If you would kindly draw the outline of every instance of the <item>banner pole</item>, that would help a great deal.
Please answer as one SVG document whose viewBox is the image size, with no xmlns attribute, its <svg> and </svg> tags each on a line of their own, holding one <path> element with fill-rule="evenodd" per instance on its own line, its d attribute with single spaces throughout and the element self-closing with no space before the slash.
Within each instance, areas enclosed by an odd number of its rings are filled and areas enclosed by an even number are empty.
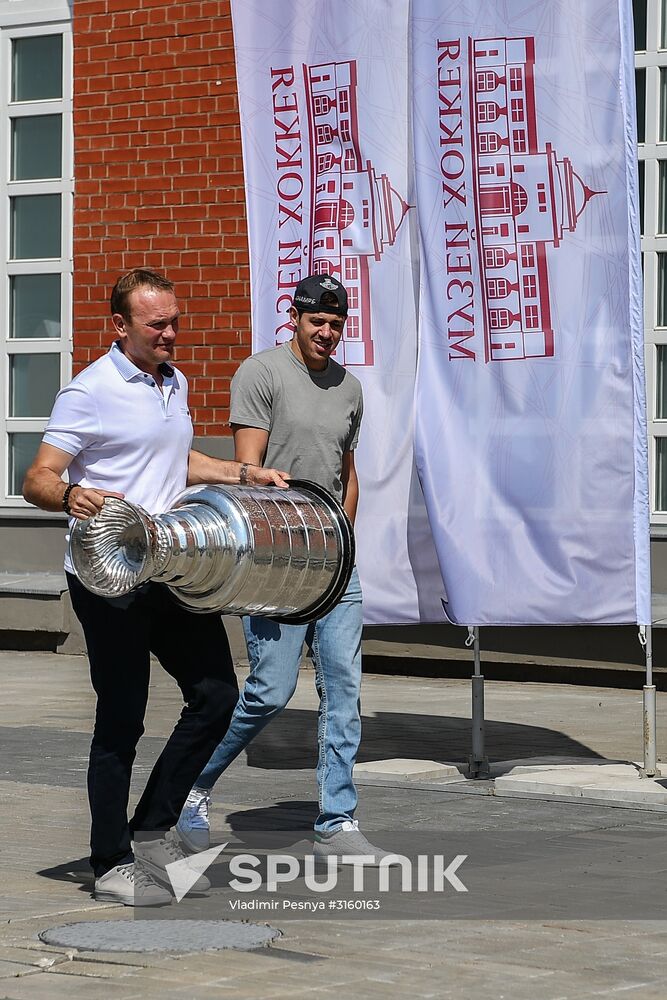
<svg viewBox="0 0 667 1000">
<path fill-rule="evenodd" d="M 479 634 L 479 626 L 468 626 L 468 638 L 465 646 L 473 645 L 474 661 L 474 670 L 471 681 L 472 710 L 471 714 L 472 732 L 472 752 L 468 760 L 469 767 L 468 772 L 468 778 L 481 779 L 490 777 L 489 761 L 484 752 L 485 748 L 484 691 L 484 677 L 481 672 L 481 660 Z"/>
<path fill-rule="evenodd" d="M 639 626 L 639 640 L 645 650 L 646 664 L 646 677 L 643 689 L 643 751 L 644 765 L 641 771 L 643 777 L 654 777 L 660 773 L 657 767 L 657 742 L 656 738 L 657 720 L 656 687 L 653 683 L 652 638 L 652 624 Z"/>
</svg>

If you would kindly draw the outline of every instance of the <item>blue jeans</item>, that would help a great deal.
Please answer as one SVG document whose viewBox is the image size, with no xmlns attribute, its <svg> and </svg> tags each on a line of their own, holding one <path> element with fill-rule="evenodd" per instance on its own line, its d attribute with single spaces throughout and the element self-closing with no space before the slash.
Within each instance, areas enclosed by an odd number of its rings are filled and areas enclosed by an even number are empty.
<svg viewBox="0 0 667 1000">
<path fill-rule="evenodd" d="M 319 831 L 333 830 L 352 817 L 358 800 L 352 774 L 361 735 L 360 711 L 362 603 L 360 581 L 355 567 L 348 587 L 340 602 L 328 615 L 314 623 L 301 626 L 283 625 L 264 617 L 243 617 L 243 623 L 250 664 L 250 673 L 235 709 L 227 733 L 195 783 L 197 788 L 210 790 L 222 773 L 260 731 L 284 709 L 296 689 L 304 640 L 311 646 L 314 659 L 316 686 L 320 701 L 318 716 L 318 755 L 317 776 L 320 812 L 314 827 Z"/>
</svg>

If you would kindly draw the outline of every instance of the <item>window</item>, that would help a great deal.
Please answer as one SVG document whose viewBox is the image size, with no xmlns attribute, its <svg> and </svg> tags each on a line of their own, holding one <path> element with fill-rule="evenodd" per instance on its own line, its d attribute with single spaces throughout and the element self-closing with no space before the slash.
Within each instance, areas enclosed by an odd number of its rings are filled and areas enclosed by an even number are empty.
<svg viewBox="0 0 667 1000">
<path fill-rule="evenodd" d="M 478 71 L 476 74 L 476 87 L 479 92 L 491 92 L 495 90 L 499 82 L 495 72 L 493 71 Z"/>
<path fill-rule="evenodd" d="M 646 137 L 645 127 L 646 129 L 646 69 L 644 68 L 635 70 L 636 107 L 637 121 L 637 138 L 639 143 L 644 142 Z"/>
<path fill-rule="evenodd" d="M 321 258 L 314 260 L 313 264 L 314 274 L 331 274 L 334 269 L 331 261 L 325 258 Z"/>
<path fill-rule="evenodd" d="M 657 275 L 657 296 L 656 323 L 657 327 L 663 328 L 667 327 L 667 252 L 658 252 L 657 257 L 658 272 Z"/>
<path fill-rule="evenodd" d="M 647 4 L 646 0 L 634 0 L 633 4 L 634 24 L 634 44 L 635 50 L 642 51 L 646 49 L 647 37 Z"/>
<path fill-rule="evenodd" d="M 0 261 L 4 313 L 0 327 L 0 365 L 6 373 L 0 445 L 3 469 L 0 504 L 7 506 L 24 505 L 20 496 L 23 477 L 39 445 L 57 391 L 70 378 L 72 217 L 72 114 L 71 37 L 66 6 L 63 10 L 38 26 L 0 28 L 1 61 L 8 69 L 0 84 L 9 154 L 2 163 L 1 183 L 7 211 L 6 222 L 8 237 Z"/>
<path fill-rule="evenodd" d="M 486 248 L 484 251 L 485 266 L 488 268 L 500 268 L 505 266 L 511 257 L 510 253 L 504 248 L 499 247 L 495 248 Z"/>
<path fill-rule="evenodd" d="M 495 299 L 504 298 L 510 293 L 512 287 L 509 281 L 505 277 L 499 278 L 488 278 L 486 283 L 488 296 Z"/>
<path fill-rule="evenodd" d="M 316 126 L 316 144 L 321 145 L 331 143 L 333 136 L 333 131 L 330 125 L 325 124 Z"/>
<path fill-rule="evenodd" d="M 667 0 L 633 0 L 635 47 L 638 53 L 635 72 L 639 147 L 639 192 L 642 227 L 641 232 L 642 262 L 644 275 L 644 305 L 646 340 L 646 365 L 648 409 L 649 455 L 651 487 L 652 522 L 667 525 L 667 345 L 667 66 L 665 50 L 667 46 Z"/>
<path fill-rule="evenodd" d="M 515 67 L 509 69 L 509 82 L 510 90 L 514 92 L 523 90 L 523 69 Z"/>
<path fill-rule="evenodd" d="M 535 268 L 535 249 L 533 244 L 525 244 L 521 246 L 520 252 L 521 264 L 523 268 Z"/>
<path fill-rule="evenodd" d="M 353 206 L 348 202 L 341 199 L 339 204 L 338 227 L 341 230 L 352 224 L 355 215 Z"/>
<path fill-rule="evenodd" d="M 500 114 L 500 107 L 494 102 L 479 102 L 477 105 L 477 120 L 481 123 L 488 123 L 496 121 Z"/>
<path fill-rule="evenodd" d="M 514 216 L 521 214 L 526 209 L 528 202 L 527 194 L 525 190 L 522 186 L 512 182 L 511 188 L 512 192 L 512 211 Z"/>
<path fill-rule="evenodd" d="M 667 69 L 663 68 L 660 71 L 660 115 L 659 142 L 667 142 Z M 639 114 L 639 101 L 638 103 L 638 116 Z"/>
<path fill-rule="evenodd" d="M 511 118 L 512 122 L 523 122 L 525 118 L 524 100 L 521 98 L 512 98 L 510 104 Z"/>
<path fill-rule="evenodd" d="M 313 109 L 315 116 L 319 116 L 327 114 L 331 106 L 331 99 L 326 95 L 318 95 L 313 98 Z"/>
<path fill-rule="evenodd" d="M 358 258 L 350 257 L 344 260 L 344 276 L 346 281 L 357 281 L 359 276 Z"/>
<path fill-rule="evenodd" d="M 667 160 L 658 161 L 658 220 L 657 233 L 661 235 L 667 235 Z M 643 207 L 645 162 L 640 162 L 639 166 L 640 196 L 640 206 Z"/>
<path fill-rule="evenodd" d="M 344 161 L 344 169 L 347 171 L 354 171 L 357 167 L 357 158 L 356 153 L 354 149 L 349 148 L 345 150 Z"/>
<path fill-rule="evenodd" d="M 667 344 L 656 345 L 656 381 L 655 404 L 655 420 L 667 420 Z"/>
<path fill-rule="evenodd" d="M 334 155 L 330 152 L 317 154 L 316 166 L 317 172 L 327 172 L 332 168 L 334 161 Z"/>
<path fill-rule="evenodd" d="M 351 142 L 351 136 L 350 125 L 349 120 L 341 120 L 340 123 L 339 133 L 341 141 L 347 143 Z"/>
<path fill-rule="evenodd" d="M 525 307 L 524 312 L 524 327 L 526 330 L 539 329 L 539 311 L 537 305 L 530 305 Z"/>
<path fill-rule="evenodd" d="M 658 436 L 654 437 L 655 447 L 654 463 L 655 471 L 654 508 L 657 513 L 663 513 L 667 512 L 667 437 L 663 436 Z"/>
<path fill-rule="evenodd" d="M 348 295 L 348 306 L 349 310 L 357 310 L 359 306 L 359 296 L 357 287 L 352 287 L 347 289 Z"/>
<path fill-rule="evenodd" d="M 523 292 L 524 297 L 529 298 L 534 298 L 537 294 L 537 283 L 535 275 L 524 275 L 522 280 Z"/>
<path fill-rule="evenodd" d="M 345 326 L 344 335 L 345 340 L 356 340 L 360 338 L 361 329 L 360 326 L 360 320 L 358 316 L 349 315 Z"/>
<path fill-rule="evenodd" d="M 503 308 L 489 309 L 489 322 L 492 329 L 505 329 L 511 326 L 514 318 L 510 310 Z"/>
<path fill-rule="evenodd" d="M 515 129 L 512 133 L 512 144 L 513 152 L 518 153 L 525 153 L 527 150 L 527 141 L 525 131 Z"/>
<path fill-rule="evenodd" d="M 478 133 L 477 140 L 478 149 L 479 153 L 494 153 L 501 147 L 501 139 L 498 134 L 491 132 L 482 132 Z"/>
<path fill-rule="evenodd" d="M 338 106 L 339 114 L 347 114 L 349 111 L 349 91 L 340 91 L 338 98 Z"/>
</svg>

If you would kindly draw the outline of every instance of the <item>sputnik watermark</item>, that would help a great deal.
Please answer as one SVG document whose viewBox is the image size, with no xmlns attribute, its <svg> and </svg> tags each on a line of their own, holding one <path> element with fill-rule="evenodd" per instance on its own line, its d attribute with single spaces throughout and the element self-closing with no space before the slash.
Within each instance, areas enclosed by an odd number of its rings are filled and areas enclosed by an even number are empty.
<svg viewBox="0 0 667 1000">
<path fill-rule="evenodd" d="M 228 844 L 224 843 L 181 860 L 167 864 L 166 869 L 177 902 L 181 902 L 184 897 L 188 894 L 200 877 L 205 874 L 208 869 Z"/>
<path fill-rule="evenodd" d="M 278 892 L 280 886 L 303 878 L 305 887 L 311 891 L 322 893 L 337 889 L 340 873 L 338 867 L 339 862 L 353 871 L 353 892 L 367 892 L 367 875 L 377 872 L 377 886 L 373 885 L 380 892 L 390 892 L 390 870 L 401 867 L 401 892 L 444 892 L 447 886 L 458 892 L 468 892 L 467 888 L 456 873 L 468 856 L 458 855 L 446 865 L 444 855 L 418 855 L 414 861 L 401 854 L 389 854 L 376 863 L 373 856 L 358 855 L 328 856 L 324 858 L 311 854 L 301 859 L 289 854 L 274 854 L 266 856 L 266 879 L 260 869 L 264 860 L 253 854 L 238 854 L 230 861 L 229 872 L 235 876 L 228 884 L 237 892 L 254 892 L 265 887 L 265 892 Z"/>
<path fill-rule="evenodd" d="M 301 857 L 291 854 L 270 854 L 263 856 L 240 852 L 229 859 L 227 887 L 238 893 L 251 893 L 261 891 L 272 893 L 280 892 L 282 887 L 302 879 L 306 890 L 317 893 L 335 892 L 341 875 L 339 865 L 352 872 L 352 891 L 358 893 L 367 892 L 370 888 L 380 893 L 396 892 L 397 884 L 391 884 L 395 870 L 400 868 L 400 891 L 404 893 L 421 892 L 443 892 L 449 889 L 465 893 L 468 889 L 457 873 L 469 855 L 458 854 L 449 863 L 443 854 L 420 854 L 413 860 L 402 854 L 388 854 L 377 862 L 372 855 L 321 856 L 310 854 Z M 166 866 L 176 900 L 181 901 L 227 846 L 228 842 Z M 230 908 L 246 908 L 236 904 L 230 903 Z"/>
<path fill-rule="evenodd" d="M 665 915 L 663 882 L 653 876 L 667 867 L 667 839 L 658 828 L 625 826 L 597 832 L 595 837 L 582 830 L 536 829 L 531 826 L 506 830 L 399 829 L 371 832 L 372 842 L 394 854 L 373 867 L 366 857 L 322 857 L 322 844 L 302 829 L 225 830 L 211 849 L 168 866 L 175 906 L 162 908 L 160 918 L 214 920 L 276 915 L 283 921 L 290 919 L 430 920 L 435 919 L 584 919 L 661 920 Z M 134 911 L 136 919 L 155 919 L 155 910 L 139 902 Z M 212 886 L 203 892 L 199 876 L 206 874 Z"/>
</svg>

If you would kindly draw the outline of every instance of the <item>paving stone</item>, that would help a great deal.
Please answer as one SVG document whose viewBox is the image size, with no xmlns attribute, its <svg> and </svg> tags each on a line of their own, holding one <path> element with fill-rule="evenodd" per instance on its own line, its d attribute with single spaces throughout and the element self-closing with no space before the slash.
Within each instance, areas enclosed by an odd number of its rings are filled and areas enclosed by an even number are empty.
<svg viewBox="0 0 667 1000">
<path fill-rule="evenodd" d="M 30 964 L 13 962 L 4 960 L 0 960 L 0 980 L 17 977 L 36 972 L 35 966 Z M 0 987 L 0 992 L 2 991 L 2 987 Z"/>
<path fill-rule="evenodd" d="M 99 979 L 96 984 L 86 977 L 47 972 L 32 974 L 14 981 L 7 987 L 8 995 L 12 1000 L 91 1000 L 91 990 L 95 990 L 95 995 L 104 1000 L 153 1000 L 142 995 L 140 983 L 134 985 L 107 979 Z"/>
<path fill-rule="evenodd" d="M 354 769 L 354 777 L 360 779 L 371 776 L 401 778 L 406 779 L 419 778 L 423 780 L 436 779 L 449 779 L 453 781 L 462 781 L 463 777 L 459 768 L 452 764 L 440 763 L 436 761 L 408 759 L 387 759 L 357 764 Z"/>
</svg>

